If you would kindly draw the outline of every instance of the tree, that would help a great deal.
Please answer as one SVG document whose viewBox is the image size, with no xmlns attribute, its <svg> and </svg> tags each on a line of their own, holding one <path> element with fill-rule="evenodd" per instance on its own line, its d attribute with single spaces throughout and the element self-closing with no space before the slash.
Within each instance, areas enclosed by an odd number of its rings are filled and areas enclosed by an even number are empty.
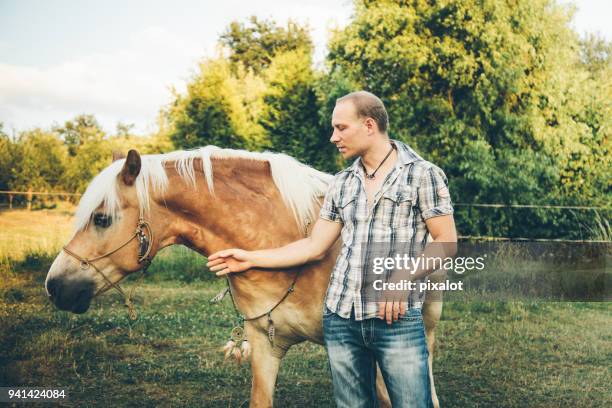
<svg viewBox="0 0 612 408">
<path fill-rule="evenodd" d="M 8 190 L 12 180 L 13 176 L 12 170 L 15 165 L 15 161 L 14 146 L 8 135 L 4 131 L 4 124 L 0 121 L 0 190 Z"/>
<path fill-rule="evenodd" d="M 267 85 L 264 100 L 265 105 L 259 121 L 267 133 L 272 150 L 286 153 L 322 170 L 331 171 L 336 170 L 335 150 L 329 140 L 328 132 L 329 124 L 323 128 L 319 116 L 320 107 L 315 88 L 315 75 L 313 71 L 310 50 L 302 49 L 279 54 L 274 57 L 269 67 L 264 72 L 264 77 Z"/>
<path fill-rule="evenodd" d="M 84 192 L 91 179 L 110 163 L 112 152 L 111 144 L 105 138 L 106 135 L 93 115 L 80 115 L 71 120 L 66 122 L 63 127 L 56 127 L 56 131 L 60 134 L 68 148 L 70 158 L 67 162 L 64 177 L 61 182 L 62 186 L 68 191 L 73 192 Z"/>
<path fill-rule="evenodd" d="M 171 127 L 170 136 L 177 147 L 193 147 L 211 144 L 220 146 L 256 150 L 266 149 L 284 152 L 319 168 L 330 171 L 337 170 L 333 147 L 328 141 L 329 122 L 322 128 L 320 116 L 322 98 L 318 95 L 318 81 L 312 66 L 312 46 L 307 27 L 299 26 L 291 22 L 284 28 L 269 20 L 261 21 L 252 16 L 248 24 L 232 23 L 221 37 L 220 43 L 229 53 L 228 59 L 222 56 L 204 61 L 197 76 L 190 82 L 186 95 L 177 95 L 174 103 L 166 112 Z"/>
<path fill-rule="evenodd" d="M 582 66 L 593 75 L 597 75 L 601 73 L 609 72 L 612 67 L 612 44 L 602 37 L 594 34 L 586 34 L 580 41 L 580 53 Z"/>
<path fill-rule="evenodd" d="M 134 124 L 128 124 L 120 122 L 118 122 L 116 126 L 116 136 L 119 137 L 123 138 L 128 139 L 132 136 L 132 131 L 135 126 Z"/>
<path fill-rule="evenodd" d="M 290 51 L 301 49 L 311 52 L 313 45 L 308 32 L 308 28 L 289 21 L 286 28 L 278 26 L 273 20 L 259 20 L 256 16 L 252 16 L 247 23 L 232 22 L 220 38 L 220 44 L 226 47 L 229 52 L 229 59 L 235 71 L 241 65 L 257 74 L 269 66 L 275 55 Z"/>
<path fill-rule="evenodd" d="M 11 150 L 13 165 L 9 185 L 10 189 L 23 191 L 32 190 L 51 190 L 62 178 L 64 174 L 67 153 L 66 148 L 56 133 L 48 132 L 37 128 L 20 134 L 15 145 Z"/>
<path fill-rule="evenodd" d="M 229 55 L 226 59 L 223 55 L 205 60 L 200 66 L 200 71 L 189 83 L 186 95 L 176 95 L 174 103 L 166 110 L 170 129 L 170 138 L 176 147 L 187 148 L 211 144 L 224 147 L 260 150 L 274 147 L 267 132 L 262 125 L 271 123 L 266 119 L 261 117 L 266 110 L 269 119 L 272 111 L 265 107 L 264 94 L 267 94 L 270 101 L 279 96 L 277 90 L 268 93 L 266 79 L 270 76 L 265 74 L 277 55 L 295 51 L 303 55 L 310 55 L 313 48 L 307 29 L 292 22 L 288 23 L 286 28 L 279 26 L 271 20 L 260 20 L 252 16 L 247 23 L 232 22 L 220 39 L 220 44 Z"/>
<path fill-rule="evenodd" d="M 356 0 L 355 18 L 345 29 L 336 32 L 330 44 L 329 60 L 332 71 L 341 69 L 361 88 L 370 90 L 381 97 L 389 109 L 392 135 L 413 145 L 428 159 L 446 169 L 452 184 L 455 200 L 465 202 L 522 202 L 537 203 L 566 202 L 577 203 L 599 201 L 603 196 L 586 187 L 599 184 L 607 161 L 600 152 L 609 152 L 607 138 L 597 129 L 608 128 L 609 116 L 602 100 L 584 100 L 596 86 L 586 80 L 588 75 L 580 65 L 577 36 L 569 27 L 570 16 L 567 9 L 548 0 L 487 1 L 459 0 L 449 2 Z M 467 219 L 459 218 L 460 229 L 475 231 L 462 223 Z M 567 224 L 562 233 L 572 234 Z M 597 162 L 591 161 L 593 157 L 602 158 Z M 509 188 L 518 180 L 520 185 Z"/>
<path fill-rule="evenodd" d="M 60 127 L 55 127 L 55 131 L 63 138 L 64 142 L 68 147 L 69 154 L 72 156 L 76 156 L 79 147 L 90 141 L 98 142 L 104 137 L 104 132 L 94 116 L 89 114 L 83 114 L 77 116 L 72 120 L 65 122 L 64 126 Z"/>
<path fill-rule="evenodd" d="M 586 147 L 581 155 L 575 155 L 574 160 L 578 162 L 573 167 L 582 172 L 582 183 L 578 191 L 594 203 L 601 205 L 609 205 L 611 193 L 610 175 L 612 171 L 612 150 L 610 144 L 610 136 L 612 124 L 612 44 L 599 36 L 589 35 L 580 40 L 580 68 L 586 70 L 587 74 L 583 81 L 579 94 L 581 107 L 576 116 L 579 120 L 587 125 L 589 130 L 581 140 Z"/>
<path fill-rule="evenodd" d="M 261 103 L 261 94 L 264 85 L 261 79 L 243 69 L 239 69 L 236 74 L 232 74 L 229 62 L 221 58 L 205 60 L 200 66 L 200 72 L 188 85 L 186 95 L 177 95 L 175 100 L 168 110 L 168 116 L 171 128 L 170 137 L 175 146 L 182 148 L 190 148 L 212 144 L 221 147 L 257 150 L 268 144 L 262 128 L 256 121 Z"/>
</svg>

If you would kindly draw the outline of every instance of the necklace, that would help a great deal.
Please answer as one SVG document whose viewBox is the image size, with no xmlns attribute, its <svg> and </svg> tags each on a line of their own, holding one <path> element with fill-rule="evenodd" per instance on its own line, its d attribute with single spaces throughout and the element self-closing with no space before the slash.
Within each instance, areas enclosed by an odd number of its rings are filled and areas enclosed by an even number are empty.
<svg viewBox="0 0 612 408">
<path fill-rule="evenodd" d="M 384 163 L 390 155 L 395 148 L 395 147 L 392 143 L 391 148 L 387 154 L 375 170 L 370 174 L 368 174 L 367 170 L 364 165 L 362 160 L 361 163 L 363 168 L 367 179 L 374 179 L 376 173 Z"/>
</svg>

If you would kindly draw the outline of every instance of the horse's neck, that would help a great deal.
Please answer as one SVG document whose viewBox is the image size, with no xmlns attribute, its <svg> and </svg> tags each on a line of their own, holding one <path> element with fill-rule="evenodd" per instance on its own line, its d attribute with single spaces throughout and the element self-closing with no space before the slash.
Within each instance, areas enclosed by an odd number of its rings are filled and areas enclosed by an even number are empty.
<svg viewBox="0 0 612 408">
<path fill-rule="evenodd" d="M 189 184 L 174 170 L 168 169 L 170 187 L 164 196 L 156 200 L 165 213 L 160 216 L 166 217 L 168 242 L 183 244 L 205 255 L 227 248 L 236 247 L 251 250 L 280 247 L 301 238 L 298 225 L 283 200 L 271 177 L 267 162 L 248 161 L 246 165 L 238 166 L 231 160 L 218 160 L 214 166 L 214 196 L 210 193 L 204 177 L 196 177 L 196 188 Z M 283 272 L 266 272 L 251 271 L 230 276 L 237 305 L 247 315 L 262 308 L 268 307 L 269 300 L 278 298 L 287 288 L 294 275 Z"/>
<path fill-rule="evenodd" d="M 170 187 L 165 195 L 159 200 L 160 204 L 169 210 L 168 216 L 173 218 L 172 224 L 178 237 L 175 242 L 184 244 L 206 255 L 224 248 L 237 247 L 248 249 L 260 249 L 280 246 L 300 238 L 298 225 L 283 200 L 271 177 L 268 163 L 246 160 L 239 162 L 233 159 L 215 160 L 214 167 L 214 197 L 209 191 L 208 185 L 200 173 L 196 176 L 196 189 L 182 178 L 173 168 L 168 170 Z M 201 171 L 201 164 L 195 167 Z"/>
</svg>

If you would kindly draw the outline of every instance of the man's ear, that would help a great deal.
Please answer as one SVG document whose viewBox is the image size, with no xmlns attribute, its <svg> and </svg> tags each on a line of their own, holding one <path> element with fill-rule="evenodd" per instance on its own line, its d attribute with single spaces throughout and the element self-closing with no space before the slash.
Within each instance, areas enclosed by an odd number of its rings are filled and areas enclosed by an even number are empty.
<svg viewBox="0 0 612 408">
<path fill-rule="evenodd" d="M 369 131 L 373 132 L 375 129 L 376 121 L 375 123 L 374 119 L 368 117 L 365 121 L 365 124 Z"/>
<path fill-rule="evenodd" d="M 113 151 L 112 152 L 112 162 L 114 162 L 118 160 L 123 159 L 127 156 L 120 151 L 115 150 Z"/>
<path fill-rule="evenodd" d="M 122 180 L 126 185 L 131 186 L 140 172 L 141 168 L 141 158 L 137 151 L 132 149 L 128 153 L 125 163 L 121 171 L 120 176 Z"/>
</svg>

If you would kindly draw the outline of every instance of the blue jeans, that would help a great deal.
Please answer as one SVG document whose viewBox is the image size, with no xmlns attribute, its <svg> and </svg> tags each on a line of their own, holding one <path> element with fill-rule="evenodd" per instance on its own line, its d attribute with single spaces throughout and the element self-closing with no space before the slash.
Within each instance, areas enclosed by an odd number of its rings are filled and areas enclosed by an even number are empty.
<svg viewBox="0 0 612 408">
<path fill-rule="evenodd" d="M 424 330 L 424 325 L 420 309 L 410 309 L 397 321 L 390 325 L 378 318 L 355 321 L 353 314 L 350 319 L 345 319 L 325 308 L 323 319 L 323 333 L 331 370 L 335 401 L 339 408 L 378 407 L 375 383 L 376 379 L 376 361 L 379 365 L 392 403 L 393 408 L 416 407 L 432 407 L 428 363 L 428 352 Z"/>
</svg>

